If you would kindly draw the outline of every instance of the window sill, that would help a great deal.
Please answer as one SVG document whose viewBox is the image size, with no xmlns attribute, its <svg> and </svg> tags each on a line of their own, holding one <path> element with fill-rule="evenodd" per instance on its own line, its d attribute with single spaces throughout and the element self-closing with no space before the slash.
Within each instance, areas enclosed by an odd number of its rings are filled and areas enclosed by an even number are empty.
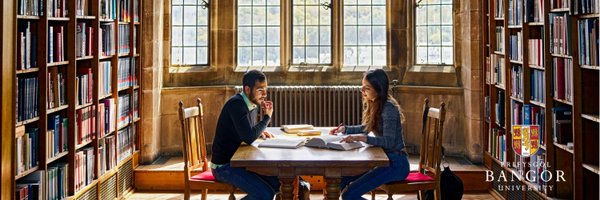
<svg viewBox="0 0 600 200">
<path fill-rule="evenodd" d="M 453 87 L 459 86 L 459 82 L 458 84 L 460 73 L 459 75 L 455 67 L 451 65 L 441 66 L 431 66 L 416 65 L 411 67 L 404 73 L 402 81 L 402 85 L 425 86 Z"/>
<path fill-rule="evenodd" d="M 435 73 L 456 73 L 455 67 L 452 65 L 414 65 L 408 69 L 408 72 L 416 72 Z"/>
<path fill-rule="evenodd" d="M 244 73 L 251 70 L 259 70 L 263 72 L 281 72 L 282 70 L 283 69 L 279 66 L 236 66 L 238 67 L 234 67 L 234 72 L 240 72 Z"/>
<path fill-rule="evenodd" d="M 170 66 L 168 69 L 169 73 L 189 73 L 208 72 L 214 72 L 217 70 L 213 67 L 207 66 Z"/>
</svg>

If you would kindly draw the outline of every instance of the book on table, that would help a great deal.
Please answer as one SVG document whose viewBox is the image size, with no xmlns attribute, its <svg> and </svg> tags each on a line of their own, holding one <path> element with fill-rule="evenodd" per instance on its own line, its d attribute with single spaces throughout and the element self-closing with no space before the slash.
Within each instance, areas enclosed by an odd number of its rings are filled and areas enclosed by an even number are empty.
<svg viewBox="0 0 600 200">
<path fill-rule="evenodd" d="M 259 143 L 258 147 L 283 148 L 287 148 L 294 149 L 299 147 L 303 145 L 306 140 L 306 138 L 292 138 L 286 137 L 284 138 L 272 138 L 266 139 L 260 143 Z"/>
<path fill-rule="evenodd" d="M 314 126 L 309 124 L 296 124 L 294 125 L 282 125 L 281 129 L 286 133 L 291 134 L 295 134 L 299 136 L 317 136 L 321 135 L 321 131 L 314 128 Z"/>
<path fill-rule="evenodd" d="M 366 146 L 361 142 L 341 142 L 341 141 L 345 136 L 328 135 L 324 135 L 322 136 L 310 138 L 306 143 L 305 146 L 310 147 L 322 148 L 326 148 L 338 150 L 350 150 L 363 147 Z"/>
</svg>

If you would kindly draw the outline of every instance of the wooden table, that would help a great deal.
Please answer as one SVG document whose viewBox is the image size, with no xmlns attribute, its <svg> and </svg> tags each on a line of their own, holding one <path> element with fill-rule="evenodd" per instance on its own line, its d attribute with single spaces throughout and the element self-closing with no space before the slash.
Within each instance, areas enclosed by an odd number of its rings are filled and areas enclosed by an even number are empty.
<svg viewBox="0 0 600 200">
<path fill-rule="evenodd" d="M 365 147 L 348 151 L 342 151 L 323 149 L 311 148 L 303 146 L 299 148 L 295 149 L 269 148 L 257 147 L 260 142 L 259 140 L 251 145 L 242 145 L 235 153 L 232 158 L 230 163 L 232 167 L 242 167 L 262 175 L 271 176 L 278 176 L 281 182 L 281 190 L 283 199 L 290 200 L 294 198 L 293 189 L 293 184 L 296 177 L 302 175 L 317 175 L 324 176 L 326 183 L 327 199 L 333 199 L 338 200 L 340 195 L 339 185 L 341 181 L 341 176 L 359 175 L 377 166 L 389 166 L 389 160 L 381 147 Z M 266 130 L 280 137 L 285 137 L 285 135 L 277 126 Z M 334 127 L 319 127 L 323 134 L 325 134 Z"/>
</svg>

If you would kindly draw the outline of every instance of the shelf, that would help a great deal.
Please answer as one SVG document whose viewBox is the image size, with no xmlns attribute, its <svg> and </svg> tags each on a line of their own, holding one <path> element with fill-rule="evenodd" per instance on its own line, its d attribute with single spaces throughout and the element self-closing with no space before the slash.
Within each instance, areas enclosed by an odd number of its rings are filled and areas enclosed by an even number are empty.
<svg viewBox="0 0 600 200">
<path fill-rule="evenodd" d="M 117 127 L 116 131 L 118 131 L 129 126 L 131 124 L 131 120 L 130 122 L 128 122 L 118 127 Z"/>
<path fill-rule="evenodd" d="M 67 155 L 68 155 L 69 152 L 67 151 L 63 151 L 65 152 L 60 153 L 57 155 L 51 158 L 48 158 L 46 162 L 46 164 L 49 164 L 57 160 L 58 160 L 63 157 Z"/>
<path fill-rule="evenodd" d="M 600 170 L 598 165 L 594 165 L 582 163 L 584 164 L 582 164 L 583 168 L 584 168 L 590 171 L 599 175 L 600 175 Z"/>
<path fill-rule="evenodd" d="M 110 132 L 104 135 L 99 138 L 100 139 L 106 138 L 106 137 L 111 135 L 116 131 L 110 131 Z"/>
<path fill-rule="evenodd" d="M 96 17 L 94 16 L 76 16 L 76 19 L 88 19 L 88 20 L 92 19 L 96 19 Z"/>
<path fill-rule="evenodd" d="M 595 18 L 599 18 L 600 16 L 600 14 L 596 13 L 591 13 L 593 14 L 582 14 L 577 16 L 581 19 Z"/>
<path fill-rule="evenodd" d="M 134 85 L 133 87 L 134 91 L 135 89 L 139 89 L 139 85 Z"/>
<path fill-rule="evenodd" d="M 510 60 L 509 62 L 514 64 L 518 64 L 523 65 L 523 62 L 521 61 L 514 60 Z"/>
<path fill-rule="evenodd" d="M 556 9 L 551 9 L 550 12 L 569 12 L 570 10 L 570 8 L 554 8 Z"/>
<path fill-rule="evenodd" d="M 134 54 L 134 57 L 139 57 L 141 55 L 139 54 Z"/>
<path fill-rule="evenodd" d="M 515 101 L 522 103 L 524 103 L 524 101 L 523 100 L 516 97 L 511 96 L 510 98 Z"/>
<path fill-rule="evenodd" d="M 493 51 L 494 54 L 500 55 L 504 55 L 504 53 L 499 51 Z"/>
<path fill-rule="evenodd" d="M 134 22 L 134 25 L 138 25 L 142 24 L 138 21 Z"/>
<path fill-rule="evenodd" d="M 100 95 L 99 100 L 105 99 L 113 96 L 111 95 L 113 94 L 109 94 L 101 96 Z"/>
<path fill-rule="evenodd" d="M 47 114 L 50 114 L 55 112 L 60 111 L 69 107 L 68 105 L 64 105 L 54 108 L 52 108 L 47 110 Z"/>
<path fill-rule="evenodd" d="M 127 57 L 131 55 L 128 53 L 121 53 L 117 55 L 119 56 L 117 57 Z"/>
<path fill-rule="evenodd" d="M 491 155 L 491 153 L 486 151 L 485 154 L 490 157 L 492 161 L 496 162 L 497 164 L 502 166 L 503 165 L 501 161 L 498 160 L 498 159 Z"/>
<path fill-rule="evenodd" d="M 109 19 L 103 18 L 105 19 L 100 19 L 100 22 L 115 22 L 115 19 Z"/>
<path fill-rule="evenodd" d="M 140 121 L 141 118 L 138 117 L 136 118 L 132 121 L 132 123 L 136 123 L 136 122 Z"/>
<path fill-rule="evenodd" d="M 33 118 L 19 122 L 15 125 L 18 126 L 29 124 L 37 121 L 38 119 L 39 121 L 39 117 L 35 117 Z"/>
<path fill-rule="evenodd" d="M 568 152 L 572 154 L 574 154 L 574 153 L 573 149 L 568 149 L 566 145 L 561 144 L 554 142 L 554 146 L 556 146 L 558 148 Z"/>
<path fill-rule="evenodd" d="M 68 65 L 69 63 L 69 61 L 63 61 L 59 62 L 47 63 L 48 68 L 49 67 L 53 66 Z"/>
<path fill-rule="evenodd" d="M 528 26 L 544 26 L 544 22 L 530 22 L 526 24 L 530 25 Z"/>
<path fill-rule="evenodd" d="M 99 60 L 100 58 L 100 60 L 109 59 L 113 58 L 113 55 L 109 55 L 111 56 L 100 56 Z"/>
<path fill-rule="evenodd" d="M 541 66 L 533 65 L 529 65 L 530 68 L 540 70 L 545 70 L 545 68 Z"/>
<path fill-rule="evenodd" d="M 560 102 L 564 104 L 571 105 L 572 107 L 573 103 L 566 100 L 556 98 L 555 96 L 554 99 L 554 100 L 558 102 Z"/>
<path fill-rule="evenodd" d="M 595 115 L 593 114 L 582 114 L 584 113 L 581 114 L 582 118 L 590 120 L 595 122 L 600 123 L 600 116 L 596 114 Z"/>
<path fill-rule="evenodd" d="M 543 149 L 544 151 L 548 150 L 546 148 L 546 145 L 540 145 L 540 149 Z"/>
<path fill-rule="evenodd" d="M 76 110 L 78 110 L 92 105 L 94 103 L 91 102 L 86 104 L 85 104 L 77 106 L 76 105 Z"/>
<path fill-rule="evenodd" d="M 22 70 L 18 70 L 17 69 L 16 74 L 24 74 L 28 73 L 37 72 L 39 71 L 39 68 L 35 67 L 37 68 L 31 68 Z"/>
<path fill-rule="evenodd" d="M 121 25 L 127 25 L 131 23 L 129 22 L 125 22 L 119 21 L 118 24 Z"/>
<path fill-rule="evenodd" d="M 92 140 L 85 142 L 81 144 L 75 146 L 75 152 L 81 148 L 86 146 L 92 143 L 94 141 Z"/>
<path fill-rule="evenodd" d="M 572 59 L 572 56 L 560 54 L 556 54 L 552 53 L 551 56 L 556 57 L 565 58 Z"/>
<path fill-rule="evenodd" d="M 48 17 L 48 21 L 66 21 L 64 22 L 71 20 L 67 17 Z"/>
<path fill-rule="evenodd" d="M 496 88 L 500 89 L 505 90 L 505 86 L 503 85 L 494 84 Z"/>
<path fill-rule="evenodd" d="M 19 179 L 28 175 L 38 170 L 38 168 L 40 167 L 36 166 L 32 168 L 27 170 L 22 173 L 15 176 L 15 180 Z"/>
<path fill-rule="evenodd" d="M 503 19 L 505 18 L 494 18 L 494 20 L 501 21 L 505 20 Z"/>
<path fill-rule="evenodd" d="M 502 125 L 497 122 L 493 122 L 499 127 L 497 128 L 505 129 L 505 126 Z"/>
<path fill-rule="evenodd" d="M 118 169 L 115 165 L 115 167 L 113 167 L 113 169 L 107 171 L 97 179 L 99 183 L 103 183 L 105 181 L 110 177 L 116 174 Z"/>
<path fill-rule="evenodd" d="M 93 58 L 93 56 L 85 56 L 83 57 L 79 57 L 75 59 L 78 61 L 85 60 L 89 60 Z"/>
<path fill-rule="evenodd" d="M 545 108 L 545 104 L 541 102 L 533 100 L 530 100 L 530 103 L 537 106 Z"/>
<path fill-rule="evenodd" d="M 125 87 L 119 88 L 118 91 L 119 92 L 125 91 L 129 89 L 131 86 L 127 86 Z"/>
<path fill-rule="evenodd" d="M 17 15 L 17 19 L 21 19 L 32 20 L 39 20 L 40 18 L 39 16 L 35 16 L 21 15 Z"/>
<path fill-rule="evenodd" d="M 581 68 L 586 69 L 596 70 L 600 70 L 600 66 L 596 66 L 584 65 L 580 65 Z"/>
<path fill-rule="evenodd" d="M 78 191 L 72 196 L 71 197 L 67 197 L 67 199 L 77 199 L 77 197 L 78 197 L 86 192 L 92 188 L 97 184 L 98 180 L 96 180 L 98 179 L 94 180 L 89 184 L 82 188 Z"/>
<path fill-rule="evenodd" d="M 508 25 L 508 28 L 511 29 L 521 29 L 522 27 L 522 25 Z"/>
</svg>

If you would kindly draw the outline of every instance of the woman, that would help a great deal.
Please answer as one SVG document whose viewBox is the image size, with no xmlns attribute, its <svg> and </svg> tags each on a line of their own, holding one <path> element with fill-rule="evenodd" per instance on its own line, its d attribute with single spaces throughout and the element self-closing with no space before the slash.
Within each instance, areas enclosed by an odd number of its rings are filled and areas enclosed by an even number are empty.
<svg viewBox="0 0 600 200">
<path fill-rule="evenodd" d="M 387 167 L 377 167 L 359 176 L 343 177 L 340 185 L 342 192 L 342 199 L 346 200 L 365 199 L 360 196 L 375 189 L 381 185 L 393 181 L 400 181 L 405 179 L 409 172 L 409 164 L 405 147 L 401 123 L 404 118 L 397 101 L 388 93 L 389 85 L 389 80 L 387 75 L 384 70 L 378 69 L 366 72 L 362 81 L 362 86 L 361 90 L 363 99 L 364 108 L 362 125 L 352 126 L 344 126 L 331 130 L 329 134 L 335 134 L 339 133 L 348 134 L 353 134 L 362 133 L 364 134 L 351 135 L 344 138 L 342 142 L 354 142 L 361 141 L 374 146 L 382 147 L 390 160 L 390 165 Z M 375 136 L 369 136 L 365 134 L 373 131 Z"/>
</svg>

